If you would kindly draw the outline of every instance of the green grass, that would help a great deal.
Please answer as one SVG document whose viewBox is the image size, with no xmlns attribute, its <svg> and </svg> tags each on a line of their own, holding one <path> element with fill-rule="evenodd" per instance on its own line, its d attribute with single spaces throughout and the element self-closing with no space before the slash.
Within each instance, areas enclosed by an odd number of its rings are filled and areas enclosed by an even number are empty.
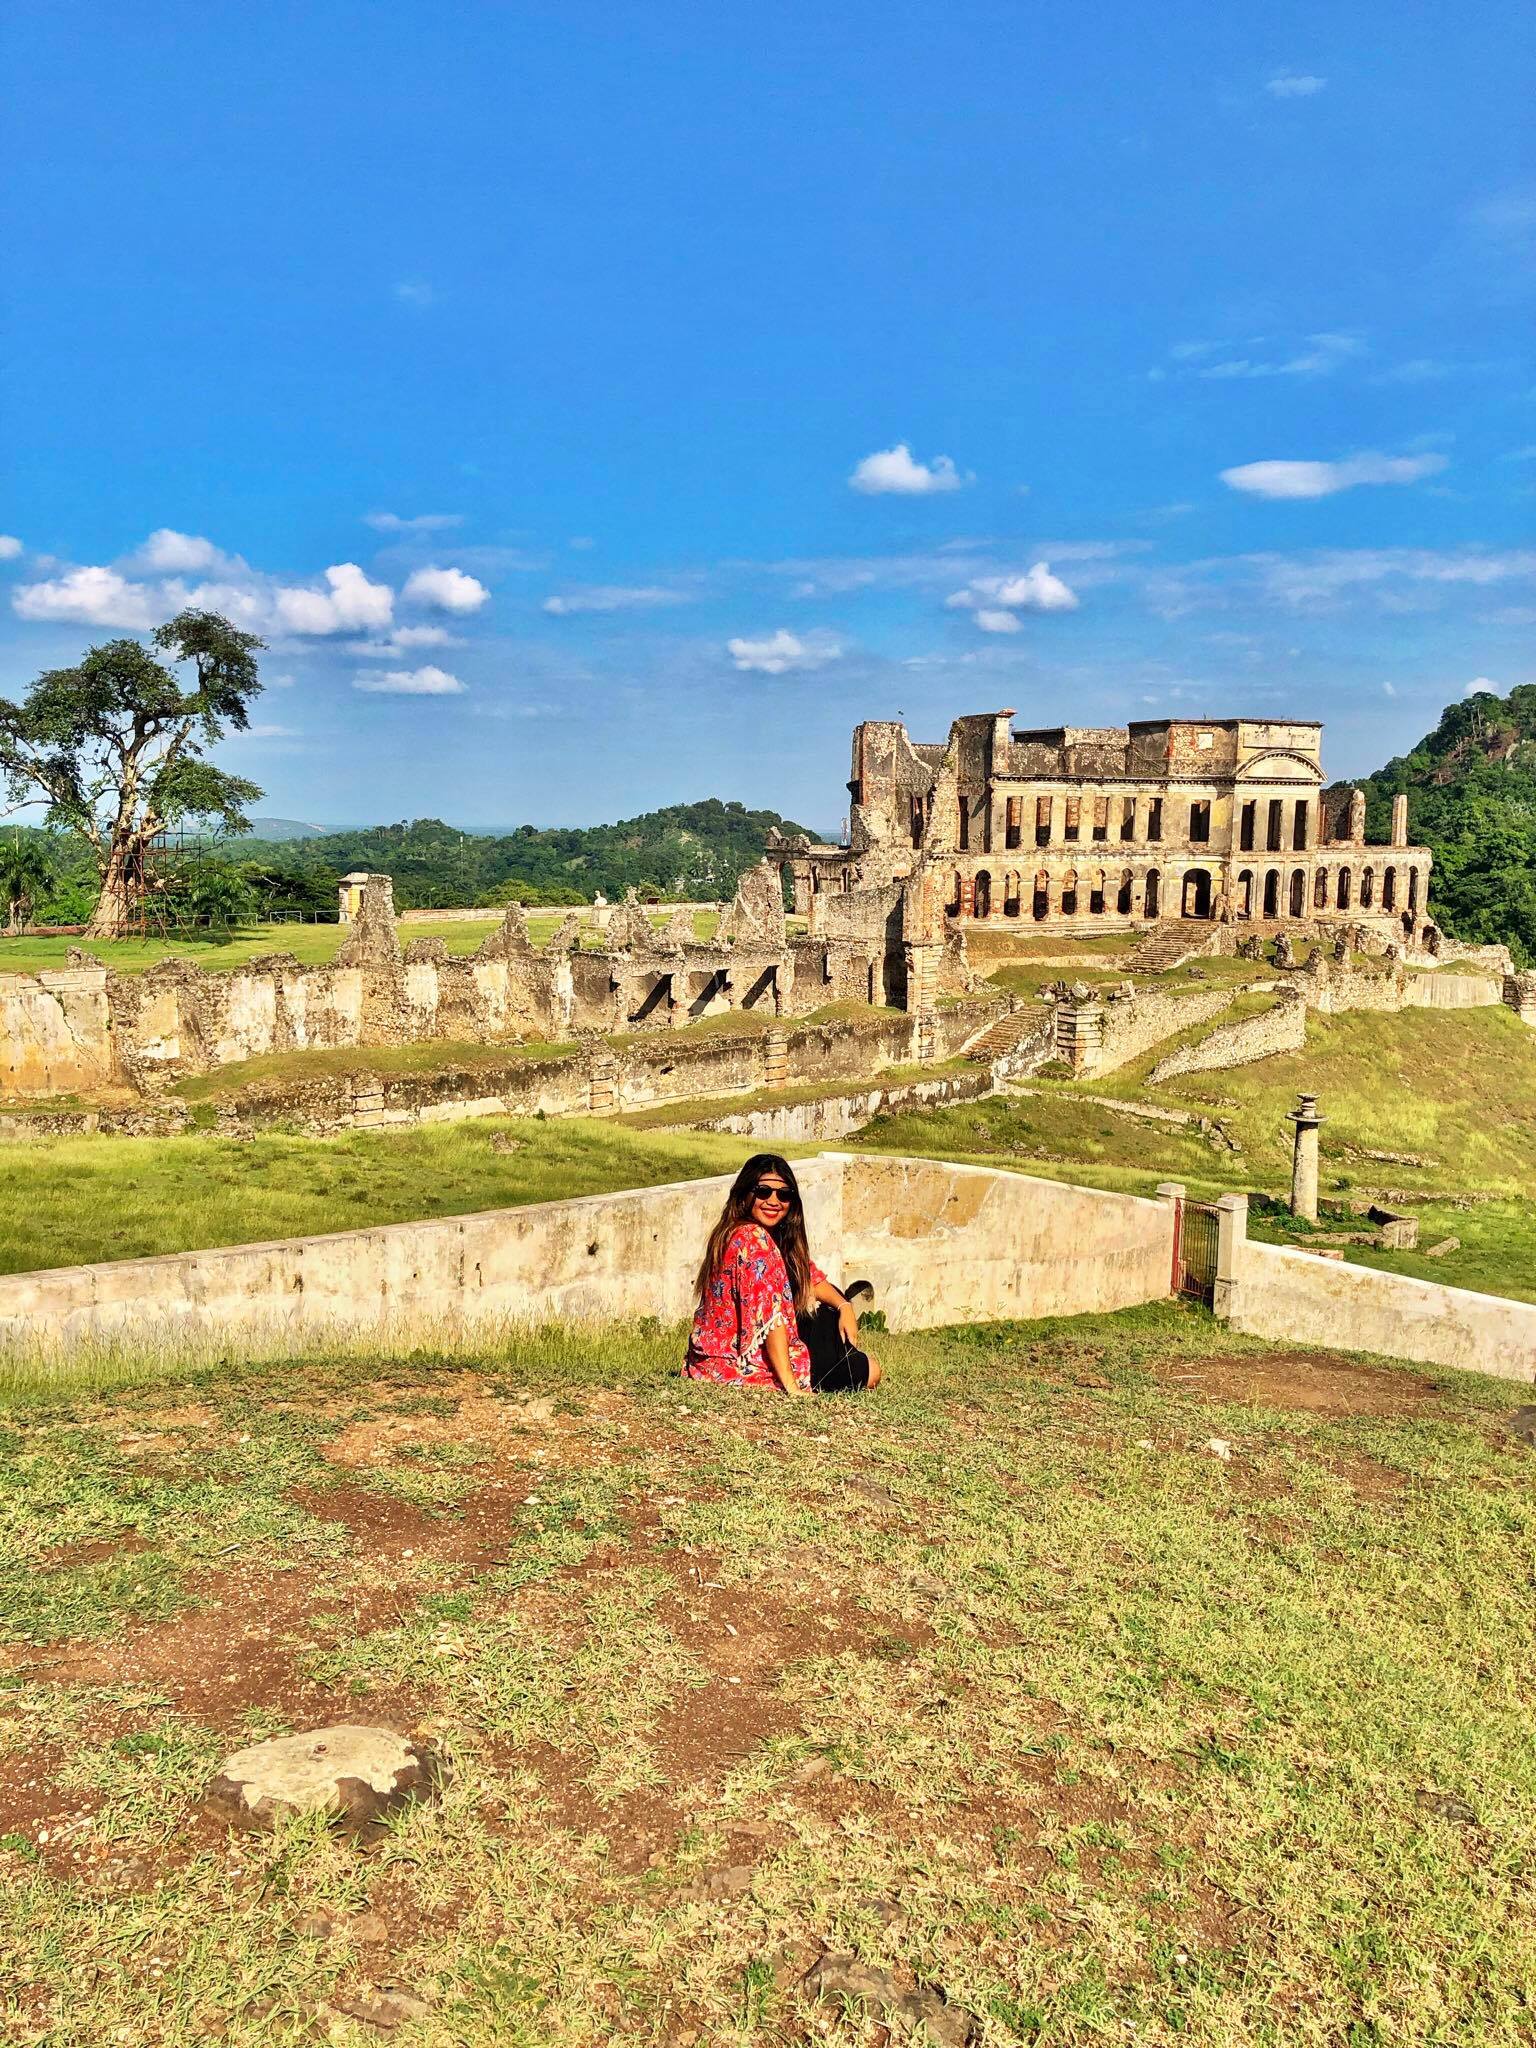
<svg viewBox="0 0 1536 2048">
<path fill-rule="evenodd" d="M 433 1040 L 398 1046 L 305 1049 L 262 1055 L 177 1081 L 169 1092 L 185 1101 L 196 1102 L 232 1098 L 251 1090 L 264 1093 L 318 1079 L 363 1076 L 395 1076 L 502 1067 L 519 1062 L 565 1058 L 576 1054 L 576 1044 L 535 1041 L 464 1043 Z"/>
<path fill-rule="evenodd" d="M 1419 1207 L 1422 1246 L 1455 1234 L 1462 1248 L 1441 1258 L 1347 1247 L 1347 1259 L 1489 1293 L 1536 1300 L 1536 1217 L 1528 1198 L 1536 1179 L 1536 1034 L 1502 1007 L 1456 1012 L 1308 1014 L 1306 1046 L 1244 1067 L 1180 1076 L 1153 1090 L 1146 1077 L 1178 1039 L 1167 1041 L 1122 1070 L 1087 1082 L 1031 1082 L 1041 1093 L 879 1119 L 856 1142 L 886 1151 L 965 1159 L 1130 1192 L 1148 1193 L 1162 1179 L 1181 1179 L 1202 1199 L 1229 1190 L 1289 1191 L 1293 1131 L 1285 1115 L 1303 1087 L 1315 1091 L 1327 1120 L 1321 1136 L 1323 1197 L 1335 1201 L 1366 1187 L 1439 1195 L 1442 1199 Z M 1144 1122 L 1083 1100 L 1088 1093 L 1156 1104 L 1219 1120 L 1243 1148 L 1236 1155 L 1216 1147 L 1195 1128 Z M 1366 1150 L 1411 1154 L 1431 1162 L 1419 1168 L 1368 1160 Z M 1451 1199 L 1466 1190 L 1497 1193 L 1501 1200 L 1456 1210 Z M 1182 1035 L 1197 1040 L 1227 1017 Z M 1239 998 L 1235 1016 L 1266 998 Z"/>
<path fill-rule="evenodd" d="M 351 2016 L 369 1985 L 393 1980 L 422 1997 L 399 2048 L 588 2048 L 593 2041 L 870 2044 L 878 2018 L 815 2002 L 796 1980 L 822 1947 L 943 1992 L 988 2047 L 1325 2048 L 1524 2048 L 1536 1983 L 1529 1875 L 1536 1846 L 1530 1453 L 1498 1431 L 1511 1388 L 1456 1375 L 1302 1367 L 1168 1304 L 1111 1317 L 881 1337 L 887 1385 L 855 1404 L 721 1396 L 676 1380 L 677 1331 L 526 1332 L 476 1359 L 319 1358 L 183 1386 L 13 1408 L 0 1441 L 0 1575 L 9 1675 L 0 1694 L 0 1770 L 15 1789 L 0 1843 L 0 2032 L 51 2048 L 219 2039 L 232 2048 L 362 2047 L 378 2034 Z M 223 1754 L 261 1734 L 371 1717 L 430 1734 L 454 1761 L 447 1794 L 362 1850 L 310 1820 L 268 1836 L 226 1836 L 199 1817 L 200 1791 Z"/>
<path fill-rule="evenodd" d="M 30 973 L 65 968 L 70 948 L 78 948 L 123 973 L 140 973 L 166 958 L 183 959 L 213 971 L 245 966 L 252 958 L 279 952 L 294 955 L 303 965 L 328 965 L 333 961 L 349 930 L 340 924 L 279 923 L 246 927 L 222 942 L 154 938 L 108 941 L 61 937 L 0 937 L 0 972 Z M 473 954 L 502 921 L 502 912 L 487 912 L 482 919 L 415 919 L 397 925 L 402 946 L 417 938 L 442 938 L 451 954 Z M 530 935 L 536 945 L 545 945 L 567 912 L 535 909 L 527 914 Z M 695 936 L 702 941 L 712 937 L 718 922 L 717 913 L 697 912 L 694 919 Z M 670 914 L 664 907 L 648 912 L 658 929 Z M 582 942 L 589 946 L 599 943 L 595 933 L 585 933 Z"/>
<path fill-rule="evenodd" d="M 240 1142 L 200 1135 L 161 1139 L 80 1138 L 6 1147 L 0 1177 L 0 1271 L 12 1272 L 342 1230 L 612 1191 L 734 1170 L 749 1149 L 743 1140 L 705 1134 L 645 1135 L 579 1119 L 488 1119 L 319 1138 L 264 1134 Z"/>
</svg>

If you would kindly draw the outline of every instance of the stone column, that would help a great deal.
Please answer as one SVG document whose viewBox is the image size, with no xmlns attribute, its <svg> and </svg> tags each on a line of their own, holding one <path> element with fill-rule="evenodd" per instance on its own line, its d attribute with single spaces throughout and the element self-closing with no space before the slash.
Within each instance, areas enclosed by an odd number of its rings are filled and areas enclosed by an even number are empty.
<svg viewBox="0 0 1536 2048">
<path fill-rule="evenodd" d="M 1239 1267 L 1246 1240 L 1249 1197 L 1246 1193 L 1229 1193 L 1219 1198 L 1216 1204 L 1218 1237 L 1216 1273 L 1213 1294 L 1213 1312 L 1219 1320 L 1229 1320 L 1233 1314 L 1239 1279 Z"/>
<path fill-rule="evenodd" d="M 1319 1145 L 1318 1130 L 1324 1119 L 1318 1112 L 1316 1097 L 1302 1092 L 1298 1097 L 1298 1107 L 1286 1115 L 1295 1127 L 1291 1205 L 1293 1215 L 1313 1223 L 1318 1220 Z"/>
<path fill-rule="evenodd" d="M 780 1027 L 772 1027 L 765 1035 L 764 1046 L 765 1068 L 765 1086 L 771 1090 L 786 1087 L 788 1079 L 788 1044 L 786 1031 Z"/>
<path fill-rule="evenodd" d="M 1408 844 L 1408 801 L 1406 793 L 1401 793 L 1393 797 L 1391 819 L 1391 832 L 1390 843 L 1393 848 L 1405 848 Z"/>
</svg>

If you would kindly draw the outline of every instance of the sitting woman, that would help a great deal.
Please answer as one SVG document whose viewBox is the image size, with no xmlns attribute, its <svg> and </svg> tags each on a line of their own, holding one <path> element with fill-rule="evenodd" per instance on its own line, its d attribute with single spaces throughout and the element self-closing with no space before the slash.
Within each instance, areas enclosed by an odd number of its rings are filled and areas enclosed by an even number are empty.
<svg viewBox="0 0 1536 2048">
<path fill-rule="evenodd" d="M 847 1299 L 812 1262 L 807 1243 L 801 1197 L 791 1168 L 780 1156 L 764 1154 L 749 1159 L 737 1177 L 711 1235 L 698 1276 L 699 1300 L 683 1369 L 686 1376 L 718 1383 L 780 1389 L 788 1395 L 873 1388 L 880 1380 L 879 1364 L 859 1348 L 857 1318 Z M 815 1317 L 821 1327 L 831 1322 L 823 1306 L 836 1313 L 836 1334 L 821 1328 L 815 1369 L 800 1321 Z"/>
</svg>

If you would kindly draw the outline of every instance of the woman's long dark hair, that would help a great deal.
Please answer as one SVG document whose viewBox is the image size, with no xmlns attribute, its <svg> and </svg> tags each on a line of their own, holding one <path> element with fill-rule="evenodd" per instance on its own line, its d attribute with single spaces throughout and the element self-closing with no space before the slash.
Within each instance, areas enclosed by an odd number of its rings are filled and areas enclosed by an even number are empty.
<svg viewBox="0 0 1536 2048">
<path fill-rule="evenodd" d="M 736 1229 L 752 1222 L 753 1190 L 763 1174 L 771 1174 L 784 1181 L 789 1203 L 782 1218 L 771 1230 L 785 1264 L 796 1309 L 807 1312 L 812 1305 L 810 1262 L 801 1195 L 791 1167 L 780 1155 L 760 1154 L 750 1158 L 741 1169 L 727 1197 L 722 1213 L 711 1233 L 697 1279 L 697 1291 L 701 1302 L 722 1261 L 731 1236 Z"/>
</svg>

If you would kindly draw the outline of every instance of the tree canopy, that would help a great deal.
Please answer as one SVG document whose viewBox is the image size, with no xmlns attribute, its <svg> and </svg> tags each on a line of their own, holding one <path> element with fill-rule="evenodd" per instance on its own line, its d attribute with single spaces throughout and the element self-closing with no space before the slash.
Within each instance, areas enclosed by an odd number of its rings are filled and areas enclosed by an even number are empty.
<svg viewBox="0 0 1536 2048">
<path fill-rule="evenodd" d="M 255 657 L 263 643 L 213 612 L 189 608 L 153 631 L 153 648 L 193 674 L 185 679 L 136 639 L 116 639 L 91 648 L 75 667 L 46 671 L 31 685 L 22 704 L 0 698 L 0 767 L 13 803 L 44 802 L 49 822 L 82 834 L 95 856 L 99 887 L 90 929 L 95 936 L 116 936 L 129 926 L 146 883 L 146 850 L 159 834 L 187 819 L 211 820 L 234 832 L 245 827 L 245 807 L 263 793 L 254 783 L 219 770 L 204 752 L 226 732 L 247 727 L 249 703 L 262 689 Z"/>
</svg>

